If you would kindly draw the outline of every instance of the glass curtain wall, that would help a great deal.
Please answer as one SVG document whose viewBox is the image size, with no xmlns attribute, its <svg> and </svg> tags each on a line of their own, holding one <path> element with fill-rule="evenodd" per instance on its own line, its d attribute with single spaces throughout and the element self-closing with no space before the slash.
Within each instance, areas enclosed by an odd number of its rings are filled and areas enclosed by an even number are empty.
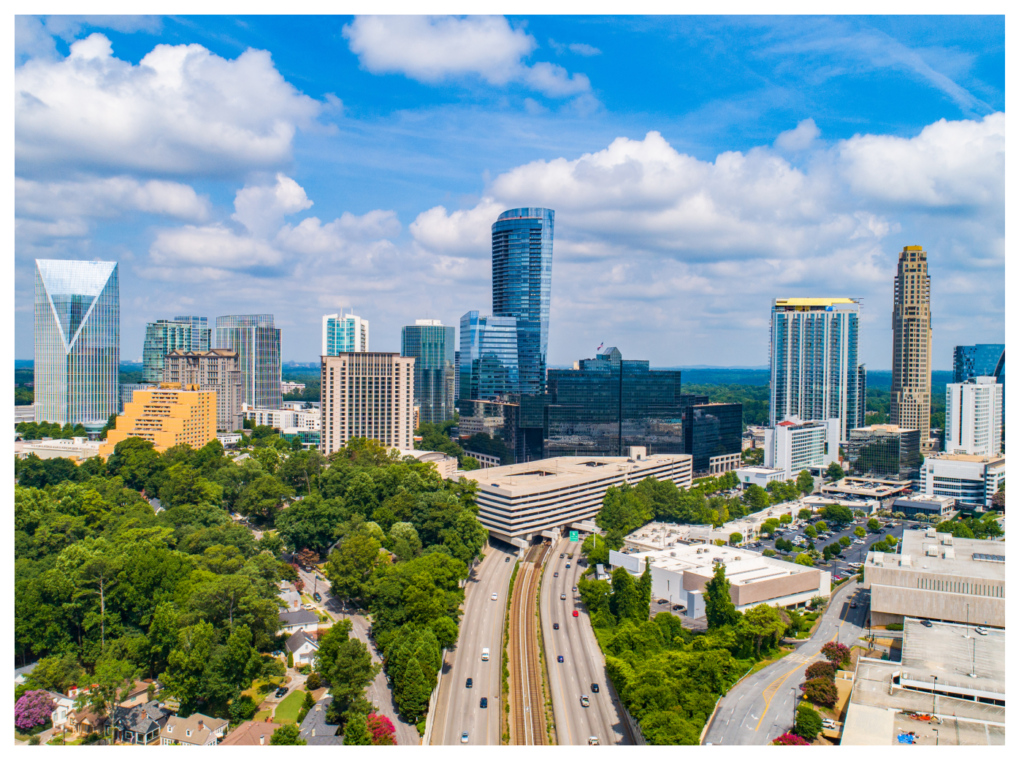
<svg viewBox="0 0 1024 760">
<path fill-rule="evenodd" d="M 438 324 L 418 325 L 402 327 L 402 356 L 415 358 L 414 379 L 414 392 L 415 404 L 419 406 L 421 422 L 437 423 L 454 418 L 455 353 L 454 349 L 455 328 Z"/>
<path fill-rule="evenodd" d="M 281 375 L 280 330 L 275 328 L 272 315 L 230 315 L 216 318 L 216 338 L 217 348 L 224 348 L 237 352 L 242 379 L 242 402 L 252 407 L 277 409 L 282 406 Z"/>
</svg>

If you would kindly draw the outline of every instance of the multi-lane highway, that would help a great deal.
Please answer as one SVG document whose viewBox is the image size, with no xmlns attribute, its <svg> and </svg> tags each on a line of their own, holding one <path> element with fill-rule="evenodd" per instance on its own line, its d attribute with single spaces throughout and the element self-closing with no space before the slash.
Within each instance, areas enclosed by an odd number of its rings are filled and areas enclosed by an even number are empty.
<svg viewBox="0 0 1024 760">
<path fill-rule="evenodd" d="M 501 657 L 508 588 L 516 558 L 513 548 L 493 539 L 485 549 L 485 559 L 473 569 L 468 580 L 458 642 L 454 651 L 449 654 L 450 669 L 441 677 L 448 682 L 442 684 L 431 739 L 432 744 L 456 745 L 461 743 L 462 732 L 468 732 L 468 744 L 497 745 L 501 744 Z M 489 661 L 482 661 L 482 649 L 489 648 Z M 482 709 L 480 702 L 485 696 L 488 701 L 487 707 Z M 472 688 L 466 685 L 467 678 L 472 678 Z"/>
<path fill-rule="evenodd" d="M 544 570 L 540 604 L 548 680 L 555 720 L 557 738 L 559 745 L 586 745 L 590 737 L 596 737 L 601 745 L 630 743 L 625 723 L 612 699 L 611 685 L 606 676 L 603 657 L 593 632 L 587 611 L 583 607 L 574 589 L 585 568 L 578 563 L 580 543 L 562 539 L 553 546 Z M 590 707 L 582 707 L 580 696 L 589 697 Z M 598 693 L 592 692 L 592 684 L 598 684 Z M 563 656 L 564 662 L 558 663 L 558 656 Z M 552 628 L 557 621 L 559 630 Z M 580 614 L 573 618 L 574 610 Z"/>
</svg>

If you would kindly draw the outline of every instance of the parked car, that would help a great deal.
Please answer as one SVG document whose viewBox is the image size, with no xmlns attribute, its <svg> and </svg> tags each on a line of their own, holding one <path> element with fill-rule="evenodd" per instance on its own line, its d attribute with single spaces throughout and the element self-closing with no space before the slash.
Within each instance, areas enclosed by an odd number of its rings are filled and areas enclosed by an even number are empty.
<svg viewBox="0 0 1024 760">
<path fill-rule="evenodd" d="M 279 699 L 284 696 L 288 693 L 288 688 L 284 686 L 280 686 L 275 692 L 275 697 Z"/>
<path fill-rule="evenodd" d="M 929 628 L 933 627 L 931 621 L 927 620 L 921 620 L 921 625 L 925 627 Z"/>
<path fill-rule="evenodd" d="M 318 602 L 322 602 L 322 597 L 319 592 L 315 592 L 313 595 L 314 600 Z"/>
<path fill-rule="evenodd" d="M 833 720 L 825 717 L 822 721 L 822 727 L 826 729 L 836 729 L 838 724 Z"/>
<path fill-rule="evenodd" d="M 683 610 L 685 606 L 680 604 L 676 604 L 672 606 L 672 609 L 676 611 Z"/>
<path fill-rule="evenodd" d="M 668 602 L 668 600 L 662 599 L 658 599 L 656 603 L 660 605 L 669 603 Z"/>
<path fill-rule="evenodd" d="M 978 634 L 983 636 L 988 634 L 988 632 L 986 628 L 980 626 L 975 629 Z"/>
</svg>

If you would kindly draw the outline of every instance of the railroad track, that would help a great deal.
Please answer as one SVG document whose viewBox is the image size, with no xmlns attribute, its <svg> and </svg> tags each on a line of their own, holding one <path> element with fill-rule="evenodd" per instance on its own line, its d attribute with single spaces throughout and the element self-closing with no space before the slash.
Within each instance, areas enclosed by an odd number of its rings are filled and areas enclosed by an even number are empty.
<svg viewBox="0 0 1024 760">
<path fill-rule="evenodd" d="M 509 694 L 510 708 L 510 738 L 513 745 L 543 745 L 547 743 L 547 735 L 541 684 L 538 639 L 535 611 L 540 576 L 548 546 L 540 545 L 531 548 L 515 583 L 510 615 L 510 656 L 509 667 L 511 679 Z"/>
</svg>

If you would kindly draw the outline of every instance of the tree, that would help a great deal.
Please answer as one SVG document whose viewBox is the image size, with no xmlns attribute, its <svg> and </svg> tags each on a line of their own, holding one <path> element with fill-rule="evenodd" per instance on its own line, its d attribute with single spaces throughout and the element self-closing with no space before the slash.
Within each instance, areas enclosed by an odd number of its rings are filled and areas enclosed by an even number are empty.
<svg viewBox="0 0 1024 760">
<path fill-rule="evenodd" d="M 732 532 L 729 537 L 729 543 L 732 545 L 738 545 L 742 542 L 743 538 L 742 534 L 738 532 Z"/>
<path fill-rule="evenodd" d="M 831 504 L 826 506 L 822 512 L 824 519 L 830 522 L 841 526 L 845 526 L 853 522 L 854 516 L 849 507 L 836 504 Z"/>
<path fill-rule="evenodd" d="M 391 551 L 402 561 L 408 561 L 419 555 L 422 550 L 422 544 L 418 533 L 412 523 L 406 522 L 395 522 L 391 527 L 389 533 L 389 540 Z"/>
<path fill-rule="evenodd" d="M 259 708 L 251 696 L 245 695 L 237 698 L 233 700 L 229 708 L 229 712 L 232 722 L 240 723 L 252 719 Z"/>
<path fill-rule="evenodd" d="M 831 679 L 824 677 L 809 680 L 801 685 L 807 698 L 817 704 L 830 708 L 834 706 L 838 700 L 838 692 L 835 684 Z"/>
<path fill-rule="evenodd" d="M 856 537 L 862 539 L 866 536 L 866 532 L 864 528 L 860 526 L 856 526 L 853 532 Z"/>
<path fill-rule="evenodd" d="M 724 565 L 719 564 L 712 577 L 707 583 L 703 595 L 705 602 L 705 609 L 709 630 L 736 624 L 740 618 L 740 614 L 736 610 L 729 593 L 730 583 L 726 577 Z"/>
<path fill-rule="evenodd" d="M 807 525 L 803 531 L 805 536 L 812 541 L 817 538 L 818 532 L 815 526 L 811 525 Z"/>
<path fill-rule="evenodd" d="M 788 513 L 785 513 L 780 516 L 779 520 L 782 525 L 790 525 L 793 521 L 792 515 Z"/>
<path fill-rule="evenodd" d="M 815 661 L 805 671 L 805 679 L 810 680 L 822 677 L 826 677 L 834 680 L 836 668 L 831 662 L 825 661 Z"/>
<path fill-rule="evenodd" d="M 839 544 L 844 548 L 848 548 L 851 544 L 851 539 L 847 536 L 841 536 L 839 540 Z"/>
<path fill-rule="evenodd" d="M 355 533 L 342 541 L 336 550 L 331 552 L 322 570 L 326 578 L 330 583 L 333 593 L 342 598 L 362 602 L 367 598 L 369 590 L 369 582 L 374 570 L 385 562 L 380 550 L 381 546 L 376 540 L 361 533 Z"/>
<path fill-rule="evenodd" d="M 827 531 L 828 527 L 827 523 L 823 520 L 816 522 L 814 526 L 817 532 L 820 533 Z"/>
<path fill-rule="evenodd" d="M 761 657 L 762 645 L 766 645 L 770 651 L 776 648 L 787 627 L 778 610 L 766 604 L 761 604 L 744 612 L 740 625 L 740 636 L 752 642 L 754 655 Z"/>
<path fill-rule="evenodd" d="M 612 586 L 613 594 L 611 602 L 611 609 L 620 622 L 629 619 L 646 619 L 649 608 L 645 600 L 641 600 L 637 587 L 637 583 L 625 568 L 619 567 L 612 572 Z"/>
<path fill-rule="evenodd" d="M 809 706 L 805 705 L 800 705 L 797 710 L 797 715 L 793 733 L 810 741 L 814 740 L 821 731 L 823 723 L 821 716 L 816 710 Z"/>
<path fill-rule="evenodd" d="M 353 714 L 349 714 L 345 724 L 343 744 L 347 745 L 372 745 L 372 738 L 367 726 L 367 716 L 357 713 Z"/>
<path fill-rule="evenodd" d="M 803 520 L 807 520 L 811 518 L 812 514 L 809 509 L 803 508 L 798 511 L 798 519 Z"/>
<path fill-rule="evenodd" d="M 367 717 L 366 725 L 371 737 L 371 744 L 379 746 L 388 746 L 396 744 L 395 735 L 395 728 L 391 720 L 385 716 L 374 713 L 370 713 Z"/>
<path fill-rule="evenodd" d="M 742 498 L 743 503 L 747 506 L 750 511 L 760 511 L 768 507 L 770 503 L 769 497 L 765 490 L 755 483 L 748 486 L 744 491 Z"/>
<path fill-rule="evenodd" d="M 794 562 L 803 566 L 814 567 L 814 561 L 808 554 L 804 553 L 800 553 L 795 557 Z"/>
<path fill-rule="evenodd" d="M 291 724 L 287 724 L 281 726 L 275 730 L 271 737 L 270 745 L 284 745 L 305 746 L 307 742 L 299 737 L 299 729 L 297 725 Z"/>
<path fill-rule="evenodd" d="M 332 710 L 337 714 L 348 712 L 354 702 L 362 696 L 365 688 L 378 674 L 381 666 L 373 663 L 365 644 L 357 639 L 350 637 L 351 623 L 347 620 L 332 627 L 321 638 L 321 645 L 316 657 L 317 671 L 329 682 L 331 693 L 333 697 Z"/>
<path fill-rule="evenodd" d="M 15 726 L 23 732 L 28 731 L 38 726 L 44 725 L 50 722 L 52 713 L 57 707 L 46 691 L 37 690 L 35 691 L 28 691 L 15 703 Z"/>
<path fill-rule="evenodd" d="M 826 472 L 827 477 L 832 481 L 837 481 L 845 477 L 845 472 L 843 469 L 841 464 L 837 462 L 831 462 Z"/>
<path fill-rule="evenodd" d="M 769 518 L 761 525 L 759 530 L 761 534 L 769 535 L 777 529 L 780 521 L 774 518 Z"/>
<path fill-rule="evenodd" d="M 772 741 L 772 745 L 783 746 L 810 746 L 810 742 L 798 735 L 791 733 L 786 733 L 781 735 Z"/>
<path fill-rule="evenodd" d="M 235 507 L 238 512 L 244 515 L 250 515 L 262 520 L 272 521 L 283 505 L 285 500 L 292 496 L 292 490 L 271 475 L 264 475 L 245 486 L 238 498 Z"/>
<path fill-rule="evenodd" d="M 870 518 L 867 524 L 867 528 L 872 532 L 878 532 L 880 528 L 880 522 L 875 518 Z"/>
<path fill-rule="evenodd" d="M 797 488 L 805 495 L 811 494 L 814 489 L 814 479 L 810 472 L 805 469 L 798 474 L 796 481 Z"/>
<path fill-rule="evenodd" d="M 784 551 L 788 552 L 793 550 L 793 546 L 792 542 L 787 539 L 780 538 L 775 540 L 775 546 L 777 550 Z"/>
<path fill-rule="evenodd" d="M 823 647 L 821 652 L 831 664 L 838 669 L 841 666 L 849 664 L 851 655 L 849 647 L 836 641 L 828 641 Z"/>
</svg>

